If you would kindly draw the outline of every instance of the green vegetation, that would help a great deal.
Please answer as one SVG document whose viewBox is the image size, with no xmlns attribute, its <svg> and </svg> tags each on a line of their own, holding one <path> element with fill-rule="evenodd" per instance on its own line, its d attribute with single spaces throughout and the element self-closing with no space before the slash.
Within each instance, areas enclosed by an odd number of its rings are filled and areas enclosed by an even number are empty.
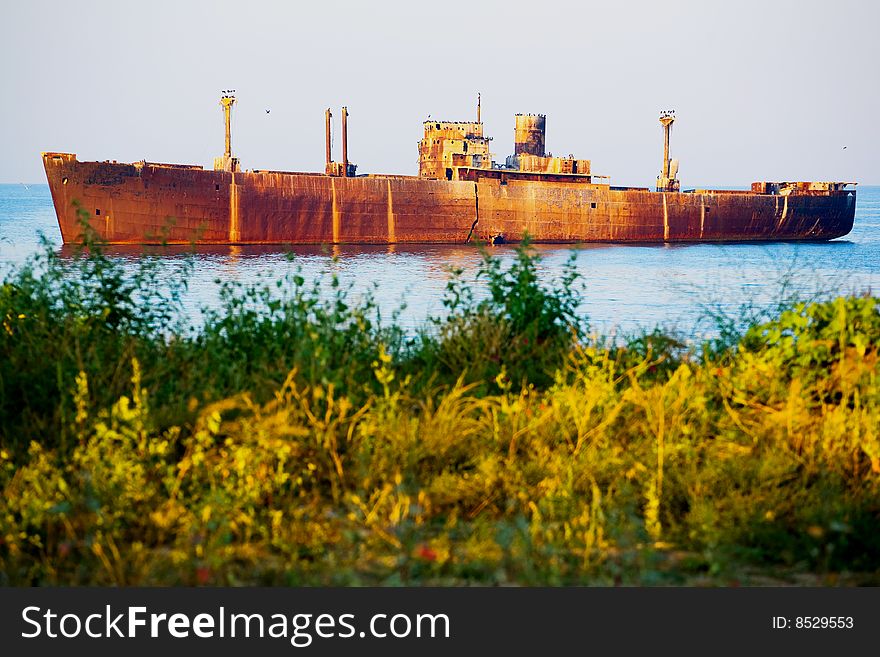
<svg viewBox="0 0 880 657">
<path fill-rule="evenodd" d="M 144 257 L 133 274 L 89 238 L 84 253 L 70 262 L 47 254 L 6 277 L 0 295 L 0 584 L 409 584 L 760 583 L 764 582 L 877 583 L 880 572 L 880 307 L 876 298 L 859 296 L 791 306 L 776 318 L 695 350 L 656 330 L 622 345 L 590 336 L 576 313 L 577 286 L 573 269 L 554 287 L 543 286 L 527 246 L 507 270 L 488 255 L 480 271 L 490 294 L 478 301 L 458 276 L 448 284 L 447 317 L 431 320 L 416 338 L 381 321 L 372 299 L 355 301 L 337 279 L 312 284 L 296 274 L 265 286 L 224 286 L 221 305 L 197 329 L 187 327 L 180 309 L 182 286 L 160 282 L 157 261 Z"/>
</svg>

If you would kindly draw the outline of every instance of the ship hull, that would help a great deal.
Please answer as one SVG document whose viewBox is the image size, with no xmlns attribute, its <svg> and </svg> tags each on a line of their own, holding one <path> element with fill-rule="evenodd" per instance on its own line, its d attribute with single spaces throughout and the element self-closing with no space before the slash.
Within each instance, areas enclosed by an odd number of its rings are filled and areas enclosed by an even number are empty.
<svg viewBox="0 0 880 657">
<path fill-rule="evenodd" d="M 802 191 L 786 194 L 722 191 L 700 192 L 658 192 L 576 183 L 488 179 L 446 181 L 404 176 L 363 176 L 348 178 L 305 173 L 209 171 L 196 167 L 142 163 L 79 162 L 73 154 L 44 153 L 43 160 L 64 243 L 80 242 L 84 219 L 110 244 L 323 244 L 462 243 L 475 240 L 517 242 L 527 235 L 536 242 L 658 242 L 827 240 L 845 235 L 852 229 L 856 196 L 852 190 Z"/>
</svg>

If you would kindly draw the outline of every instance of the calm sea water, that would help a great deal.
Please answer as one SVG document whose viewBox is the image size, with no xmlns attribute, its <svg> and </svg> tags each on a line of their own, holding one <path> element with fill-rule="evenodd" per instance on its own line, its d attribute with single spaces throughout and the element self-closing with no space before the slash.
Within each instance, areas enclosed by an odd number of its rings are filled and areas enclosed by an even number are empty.
<svg viewBox="0 0 880 657">
<path fill-rule="evenodd" d="M 770 307 L 780 296 L 783 281 L 804 295 L 849 293 L 880 289 L 880 187 L 858 187 L 855 227 L 849 236 L 826 243 L 718 244 L 640 246 L 588 245 L 574 249 L 583 284 L 581 309 L 596 329 L 628 333 L 658 326 L 689 332 L 711 332 L 703 320 L 706 306 L 717 307 L 734 316 L 743 305 Z M 465 270 L 465 278 L 473 280 L 480 258 L 478 250 L 470 245 L 296 248 L 292 261 L 284 250 L 259 247 L 202 248 L 195 254 L 186 305 L 193 321 L 198 323 L 201 308 L 217 304 L 219 279 L 252 282 L 262 277 L 273 278 L 300 267 L 308 279 L 336 272 L 344 285 L 351 283 L 357 295 L 372 287 L 385 317 L 405 303 L 400 322 L 415 329 L 431 314 L 442 314 L 442 298 L 451 265 Z M 43 235 L 62 256 L 69 251 L 60 247 L 61 239 L 47 185 L 0 185 L 0 274 L 22 263 L 41 248 L 39 235 Z M 536 247 L 543 257 L 541 271 L 548 281 L 560 275 L 572 247 L 543 245 Z M 164 253 L 168 278 L 182 275 L 184 254 L 180 249 L 169 249 Z M 141 256 L 138 247 L 113 251 L 130 262 Z M 512 247 L 500 246 L 491 250 L 506 260 L 512 258 Z"/>
</svg>

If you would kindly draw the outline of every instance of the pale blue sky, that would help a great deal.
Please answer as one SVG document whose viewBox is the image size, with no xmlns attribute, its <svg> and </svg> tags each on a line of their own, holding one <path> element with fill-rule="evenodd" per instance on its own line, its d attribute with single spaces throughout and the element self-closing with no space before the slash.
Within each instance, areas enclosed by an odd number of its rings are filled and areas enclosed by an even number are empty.
<svg viewBox="0 0 880 657">
<path fill-rule="evenodd" d="M 470 121 L 478 90 L 483 94 L 483 118 L 498 161 L 512 151 L 514 112 L 546 113 L 548 150 L 592 159 L 594 173 L 610 174 L 615 184 L 652 185 L 660 167 L 662 141 L 657 117 L 660 109 L 677 109 L 671 154 L 681 160 L 681 184 L 747 184 L 753 180 L 834 179 L 880 184 L 880 10 L 875 2 L 540 2 L 344 2 L 282 2 L 92 1 L 60 2 L 4 0 L 0 12 L 0 182 L 43 182 L 40 150 L 75 151 L 81 160 L 155 161 L 210 165 L 224 145 L 219 90 L 236 88 L 239 101 L 234 114 L 234 150 L 245 168 L 323 170 L 323 110 L 347 104 L 351 112 L 349 151 L 360 172 L 416 173 L 421 124 L 426 117 Z"/>
</svg>

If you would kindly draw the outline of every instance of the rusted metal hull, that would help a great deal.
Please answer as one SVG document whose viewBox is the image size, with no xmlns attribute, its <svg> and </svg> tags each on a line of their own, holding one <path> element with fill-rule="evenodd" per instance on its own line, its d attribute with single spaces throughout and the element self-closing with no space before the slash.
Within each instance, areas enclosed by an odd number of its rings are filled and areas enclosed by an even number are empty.
<svg viewBox="0 0 880 657">
<path fill-rule="evenodd" d="M 73 154 L 45 153 L 43 159 L 64 243 L 77 242 L 82 231 L 76 210 L 80 208 L 103 239 L 112 244 L 153 243 L 185 244 L 462 243 L 471 239 L 519 241 L 527 234 L 536 242 L 656 242 L 790 240 L 826 240 L 846 235 L 854 225 L 855 191 L 801 192 L 786 195 L 720 191 L 700 193 L 655 192 L 578 183 L 488 179 L 447 181 L 404 176 L 374 176 L 347 178 L 305 173 L 208 171 L 195 167 L 141 163 L 79 162 Z"/>
</svg>

